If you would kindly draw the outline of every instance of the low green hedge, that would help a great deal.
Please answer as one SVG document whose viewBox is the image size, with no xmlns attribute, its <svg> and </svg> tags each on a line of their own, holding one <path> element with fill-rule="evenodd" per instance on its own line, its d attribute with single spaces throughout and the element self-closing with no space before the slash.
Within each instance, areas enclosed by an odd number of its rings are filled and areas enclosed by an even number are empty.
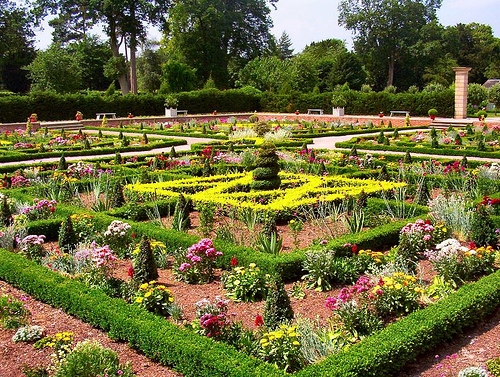
<svg viewBox="0 0 500 377">
<path fill-rule="evenodd" d="M 430 154 L 448 156 L 458 156 L 477 157 L 496 158 L 500 158 L 500 152 L 491 152 L 466 149 L 468 150 L 462 150 L 438 148 L 420 147 L 411 147 L 410 153 L 418 154 Z M 355 144 L 358 149 L 367 150 L 398 151 L 401 152 L 405 152 L 409 150 L 409 147 L 387 145 L 367 144 L 357 144 L 357 137 L 352 141 L 334 143 L 336 148 L 344 148 L 348 149 L 353 147 Z"/>
<path fill-rule="evenodd" d="M 93 149 L 87 150 L 65 151 L 64 154 L 66 157 L 73 156 L 85 156 L 94 157 L 98 154 L 106 154 L 142 151 L 147 151 L 153 149 L 187 144 L 186 140 L 176 139 L 156 142 L 152 142 L 146 145 L 125 147 Z M 0 156 L 0 162 L 7 162 L 20 161 L 45 158 L 56 157 L 61 156 L 61 152 L 45 152 L 28 155 L 16 153 L 17 154 L 11 154 Z"/>
<path fill-rule="evenodd" d="M 59 308 L 108 333 L 110 337 L 127 342 L 133 347 L 141 350 L 147 356 L 165 365 L 170 366 L 189 376 L 282 376 L 285 374 L 272 366 L 240 353 L 231 347 L 194 334 L 179 327 L 136 306 L 128 305 L 121 300 L 110 298 L 100 291 L 46 269 L 16 254 L 0 249 L 0 279 L 23 290 L 37 299 Z M 419 355 L 452 338 L 457 334 L 479 322 L 498 307 L 500 300 L 500 270 L 474 283 L 464 285 L 455 293 L 427 308 L 413 313 L 336 355 L 331 355 L 321 362 L 307 367 L 294 375 L 301 376 L 382 376 L 394 374 Z"/>
<path fill-rule="evenodd" d="M 111 298 L 99 290 L 91 288 L 80 282 L 62 276 L 30 261 L 17 254 L 0 249 L 0 279 L 21 289 L 37 299 L 57 308 L 61 308 L 66 312 L 108 333 L 111 338 L 129 343 L 133 348 L 141 350 L 146 356 L 167 366 L 171 366 L 188 376 L 284 376 L 284 373 L 273 366 L 241 353 L 229 346 L 195 334 L 176 325 L 139 307 L 126 304 L 123 300 Z"/>
<path fill-rule="evenodd" d="M 135 128 L 128 127 L 118 128 L 109 128 L 104 129 L 103 127 L 85 126 L 85 130 L 92 130 L 111 131 L 119 133 L 120 131 L 123 132 L 143 134 L 145 132 L 148 134 L 183 137 L 206 138 L 211 139 L 222 140 L 226 140 L 229 138 L 225 135 L 214 134 L 208 133 L 206 134 L 190 132 L 178 132 L 163 130 L 155 130 L 151 128 L 147 127 L 142 130 Z"/>
<path fill-rule="evenodd" d="M 440 343 L 450 340 L 456 335 L 478 323 L 500 305 L 500 270 L 474 283 L 464 285 L 455 293 L 423 310 L 419 310 L 392 324 L 380 332 L 352 346 L 347 350 L 327 358 L 322 362 L 308 367 L 295 374 L 300 377 L 311 376 L 383 376 L 392 375 L 402 369 L 406 364 L 415 360 L 418 355 L 431 350 Z"/>
</svg>

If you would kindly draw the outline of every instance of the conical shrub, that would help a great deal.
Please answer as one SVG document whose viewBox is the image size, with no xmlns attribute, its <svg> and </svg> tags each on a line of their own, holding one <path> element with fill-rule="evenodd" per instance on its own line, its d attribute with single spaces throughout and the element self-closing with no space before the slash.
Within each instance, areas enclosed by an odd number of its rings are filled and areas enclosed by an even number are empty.
<svg viewBox="0 0 500 377">
<path fill-rule="evenodd" d="M 275 328 L 281 324 L 290 322 L 293 320 L 294 314 L 293 310 L 291 306 L 290 300 L 281 277 L 277 275 L 271 281 L 265 305 L 263 318 L 266 328 L 271 329 Z"/>
<path fill-rule="evenodd" d="M 134 280 L 139 284 L 147 283 L 158 278 L 158 273 L 157 266 L 151 246 L 149 241 L 145 235 L 140 241 L 139 251 L 134 260 Z"/>
<path fill-rule="evenodd" d="M 73 251 L 76 247 L 77 243 L 77 238 L 76 234 L 74 230 L 73 224 L 70 216 L 67 217 L 63 222 L 60 228 L 58 238 L 59 249 L 64 252 L 69 252 Z"/>
</svg>

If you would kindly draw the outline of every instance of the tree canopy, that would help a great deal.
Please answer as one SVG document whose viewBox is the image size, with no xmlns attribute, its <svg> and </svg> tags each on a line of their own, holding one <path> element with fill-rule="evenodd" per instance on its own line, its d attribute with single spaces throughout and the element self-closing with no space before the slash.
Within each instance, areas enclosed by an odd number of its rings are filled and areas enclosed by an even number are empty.
<svg viewBox="0 0 500 377">
<path fill-rule="evenodd" d="M 34 34 L 30 20 L 27 11 L 13 2 L 6 0 L 0 0 L 0 82 L 5 88 L 14 92 L 24 92 L 28 90 L 29 84 L 26 73 L 22 68 L 33 60 L 35 53 L 33 44 Z"/>
<path fill-rule="evenodd" d="M 187 0 L 176 2 L 169 15 L 168 24 L 168 42 L 170 51 L 175 51 L 176 59 L 196 69 L 197 78 L 200 83 L 204 83 L 211 76 L 218 88 L 228 88 L 232 80 L 230 71 L 236 71 L 242 67 L 248 62 L 262 54 L 270 38 L 269 30 L 272 25 L 269 6 L 278 0 Z"/>
<path fill-rule="evenodd" d="M 441 4 L 441 0 L 342 0 L 339 5 L 339 23 L 354 32 L 354 46 L 370 74 L 373 82 L 376 87 L 380 88 L 397 84 L 401 77 L 402 70 L 410 60 L 418 58 L 418 52 L 411 50 L 420 40 L 420 32 L 425 25 L 437 19 L 436 12 Z"/>
</svg>

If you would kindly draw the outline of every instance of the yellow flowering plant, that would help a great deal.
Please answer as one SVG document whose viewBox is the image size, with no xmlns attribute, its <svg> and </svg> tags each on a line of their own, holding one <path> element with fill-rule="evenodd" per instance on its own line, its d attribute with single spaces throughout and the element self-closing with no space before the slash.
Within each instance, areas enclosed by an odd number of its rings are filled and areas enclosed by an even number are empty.
<svg viewBox="0 0 500 377">
<path fill-rule="evenodd" d="M 165 316 L 170 316 L 172 307 L 174 300 L 171 290 L 167 289 L 164 285 L 159 284 L 155 281 L 149 281 L 151 282 L 140 285 L 134 301 L 134 303 L 154 313 Z"/>
<path fill-rule="evenodd" d="M 252 181 L 252 172 L 198 178 L 194 178 L 147 184 L 135 184 L 126 186 L 126 190 L 142 193 L 155 193 L 159 196 L 170 197 L 175 197 L 182 193 L 187 194 L 194 203 L 212 202 L 219 207 L 229 205 L 235 208 L 248 208 L 260 212 L 271 211 L 290 212 L 302 206 L 315 205 L 318 201 L 331 202 L 350 196 L 357 196 L 363 191 L 367 194 L 394 189 L 405 185 L 404 183 L 390 182 L 365 179 L 355 179 L 338 176 L 318 176 L 290 173 L 279 173 L 282 184 L 279 189 L 264 191 L 257 190 L 249 191 L 243 188 L 248 188 Z"/>
<path fill-rule="evenodd" d="M 263 334 L 263 335 L 259 342 L 261 347 L 259 351 L 259 356 L 266 361 L 274 364 L 286 372 L 292 372 L 300 369 L 307 363 L 301 351 L 300 335 L 297 331 L 297 326 L 291 326 L 284 324 L 277 329 Z"/>
<path fill-rule="evenodd" d="M 94 240 L 96 236 L 97 232 L 94 221 L 93 216 L 86 213 L 77 213 L 79 214 L 74 214 L 70 216 L 72 221 L 74 230 L 79 242 L 90 242 Z"/>
<path fill-rule="evenodd" d="M 408 275 L 400 272 L 395 272 L 390 275 L 381 277 L 376 285 L 372 289 L 372 295 L 374 298 L 374 307 L 379 316 L 384 317 L 395 315 L 400 315 L 407 314 L 419 308 L 421 304 L 419 299 L 425 291 L 418 283 L 416 277 L 412 275 Z"/>
<path fill-rule="evenodd" d="M 52 336 L 47 336 L 39 340 L 34 344 L 34 348 L 38 349 L 49 348 L 53 349 L 53 353 L 51 355 L 53 362 L 52 369 L 57 370 L 59 365 L 63 362 L 68 354 L 72 351 L 71 348 L 74 338 L 74 333 L 70 332 L 62 332 L 56 334 Z"/>
<path fill-rule="evenodd" d="M 229 275 L 224 276 L 223 281 L 224 287 L 228 292 L 226 296 L 237 302 L 241 301 L 244 302 L 253 302 L 261 300 L 265 298 L 267 294 L 267 287 L 266 280 L 268 279 L 269 275 L 264 274 L 255 263 L 250 263 L 248 268 L 241 266 L 236 266 Z"/>
</svg>

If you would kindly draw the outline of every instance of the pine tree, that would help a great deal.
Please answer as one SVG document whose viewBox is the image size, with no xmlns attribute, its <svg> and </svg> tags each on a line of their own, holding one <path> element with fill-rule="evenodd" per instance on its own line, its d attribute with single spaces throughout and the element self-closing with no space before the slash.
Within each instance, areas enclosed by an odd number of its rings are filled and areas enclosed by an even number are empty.
<svg viewBox="0 0 500 377">
<path fill-rule="evenodd" d="M 116 153 L 115 155 L 114 162 L 115 165 L 121 165 L 122 161 L 122 157 L 120 153 Z"/>
<path fill-rule="evenodd" d="M 140 242 L 139 251 L 134 260 L 134 275 L 133 279 L 139 284 L 147 283 L 154 280 L 158 279 L 158 273 L 157 266 L 153 252 L 149 241 L 146 236 L 143 236 Z"/>
<path fill-rule="evenodd" d="M 128 147 L 130 144 L 130 142 L 128 138 L 126 137 L 128 136 L 124 136 L 122 142 L 122 146 L 124 147 Z"/>
<path fill-rule="evenodd" d="M 356 145 L 353 145 L 350 152 L 350 156 L 353 157 L 358 156 Z"/>
<path fill-rule="evenodd" d="M 148 138 L 147 133 L 144 133 L 143 136 L 143 141 L 146 146 L 149 142 Z"/>
<path fill-rule="evenodd" d="M 85 137 L 84 140 L 84 149 L 89 150 L 91 149 L 91 146 L 89 141 L 87 137 Z"/>
<path fill-rule="evenodd" d="M 307 144 L 308 143 L 304 142 L 301 147 L 301 149 L 300 147 L 301 151 L 305 151 L 306 154 L 309 154 L 309 150 L 308 149 Z"/>
<path fill-rule="evenodd" d="M 280 324 L 289 323 L 293 320 L 294 314 L 293 310 L 291 306 L 290 300 L 281 277 L 277 275 L 271 281 L 265 305 L 263 318 L 266 328 L 273 329 L 280 325 Z"/>
<path fill-rule="evenodd" d="M 387 169 L 388 168 L 384 165 L 383 165 L 380 170 L 378 177 L 378 180 L 382 180 L 387 181 L 390 179 Z"/>
<path fill-rule="evenodd" d="M 76 247 L 77 243 L 77 238 L 76 234 L 74 230 L 73 224 L 70 216 L 67 217 L 63 222 L 61 226 L 59 231 L 58 238 L 59 249 L 64 252 L 69 252 L 73 251 Z"/>
<path fill-rule="evenodd" d="M 62 128 L 60 134 L 61 138 L 64 138 L 62 139 L 66 138 L 65 130 L 66 129 Z"/>
<path fill-rule="evenodd" d="M 412 162 L 412 158 L 410 153 L 409 150 L 407 150 L 403 161 L 404 163 L 411 164 Z"/>
<path fill-rule="evenodd" d="M 204 165 L 202 175 L 203 177 L 207 177 L 211 176 L 213 172 L 212 169 L 209 158 L 205 158 L 204 163 Z"/>
<path fill-rule="evenodd" d="M 377 138 L 377 143 L 379 144 L 383 144 L 385 140 L 385 136 L 383 131 L 381 130 Z"/>
<path fill-rule="evenodd" d="M 123 139 L 123 135 L 122 131 L 120 131 L 118 137 L 119 140 L 122 140 Z"/>
<path fill-rule="evenodd" d="M 430 133 L 431 138 L 436 138 L 437 136 L 437 132 L 435 128 L 433 127 L 432 126 Z"/>
<path fill-rule="evenodd" d="M 468 167 L 468 161 L 466 156 L 464 155 L 461 161 L 461 167 L 466 168 Z"/>
<path fill-rule="evenodd" d="M 10 209 L 10 206 L 7 200 L 7 196 L 3 194 L 0 211 L 0 226 L 2 226 L 6 227 L 12 224 L 12 213 Z"/>
<path fill-rule="evenodd" d="M 439 143 L 437 139 L 437 137 L 432 137 L 431 143 L 431 147 L 435 149 L 439 148 Z"/>
<path fill-rule="evenodd" d="M 172 158 L 176 158 L 177 156 L 177 154 L 175 149 L 172 145 L 172 147 L 170 151 L 169 157 Z"/>
<path fill-rule="evenodd" d="M 98 133 L 98 138 L 101 139 L 103 138 L 103 135 L 101 130 L 99 130 Z"/>
<path fill-rule="evenodd" d="M 123 192 L 123 187 L 119 179 L 118 178 L 115 182 L 111 192 L 110 204 L 113 208 L 117 208 L 121 207 L 125 204 L 125 200 Z"/>
<path fill-rule="evenodd" d="M 57 171 L 58 170 L 67 170 L 67 164 L 66 160 L 64 156 L 64 151 L 61 155 L 58 165 Z"/>
<path fill-rule="evenodd" d="M 320 162 L 318 171 L 317 175 L 319 176 L 322 176 L 326 174 L 327 172 L 326 167 L 324 161 L 321 161 L 321 164 Z"/>
<path fill-rule="evenodd" d="M 399 138 L 399 133 L 397 128 L 396 128 L 393 133 L 393 138 L 395 139 Z"/>
<path fill-rule="evenodd" d="M 163 131 L 164 129 L 164 128 L 163 124 L 160 124 L 159 130 Z"/>
</svg>

